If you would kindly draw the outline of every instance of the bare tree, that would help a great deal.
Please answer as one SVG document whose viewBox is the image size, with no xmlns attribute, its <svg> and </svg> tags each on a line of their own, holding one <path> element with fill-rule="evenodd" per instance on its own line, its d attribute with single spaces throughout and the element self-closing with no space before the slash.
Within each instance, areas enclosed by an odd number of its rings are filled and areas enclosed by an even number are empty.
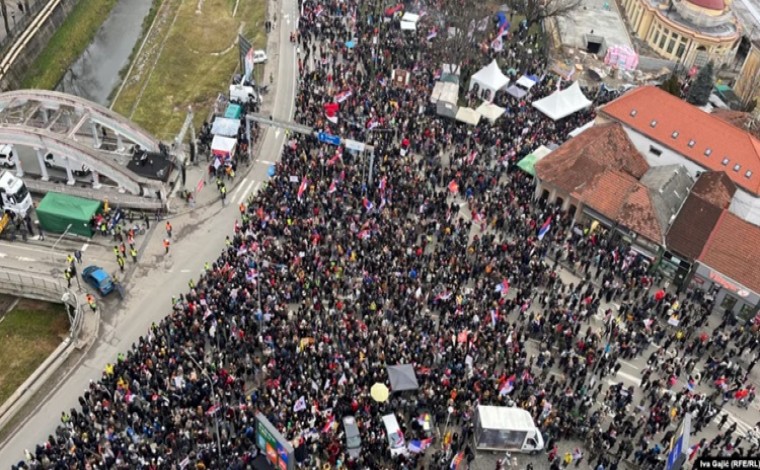
<svg viewBox="0 0 760 470">
<path fill-rule="evenodd" d="M 425 17 L 424 26 L 436 30 L 436 36 L 430 43 L 430 55 L 437 67 L 445 63 L 460 67 L 466 71 L 473 66 L 473 59 L 479 56 L 478 49 L 480 44 L 494 34 L 492 11 L 486 3 L 481 0 L 438 0 L 432 7 L 430 12 Z"/>
<path fill-rule="evenodd" d="M 10 30 L 8 20 L 8 15 L 7 8 L 4 2 L 5 1 L 0 0 L 0 12 L 2 15 L 7 36 L 8 35 L 10 35 Z"/>
<path fill-rule="evenodd" d="M 551 18 L 567 17 L 572 12 L 581 6 L 583 0 L 517 0 L 513 2 L 513 7 L 516 12 L 524 16 L 527 23 L 528 28 L 535 24 L 539 24 L 545 20 Z"/>
</svg>

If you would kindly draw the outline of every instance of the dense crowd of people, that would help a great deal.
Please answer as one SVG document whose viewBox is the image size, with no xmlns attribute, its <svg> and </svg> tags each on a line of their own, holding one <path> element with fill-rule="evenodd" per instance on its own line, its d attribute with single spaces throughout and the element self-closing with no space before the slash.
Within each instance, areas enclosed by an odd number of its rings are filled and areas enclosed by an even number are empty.
<svg viewBox="0 0 760 470">
<path fill-rule="evenodd" d="M 56 431 L 14 468 L 250 468 L 257 453 L 255 413 L 260 412 L 293 444 L 299 467 L 377 469 L 448 468 L 459 454 L 463 467 L 476 456 L 472 439 L 475 408 L 480 404 L 519 406 L 530 411 L 543 434 L 552 468 L 584 464 L 600 470 L 617 468 L 622 458 L 649 469 L 658 465 L 681 418 L 690 411 L 697 437 L 727 402 L 755 398 L 748 365 L 737 363 L 737 356 L 758 357 L 757 335 L 729 313 L 720 325 L 707 325 L 711 302 L 698 291 L 664 291 L 644 259 L 604 229 L 575 230 L 570 215 L 536 197 L 534 181 L 515 164 L 539 145 L 566 141 L 569 132 L 594 118 L 593 107 L 556 122 L 509 95 L 496 96 L 509 117 L 474 127 L 436 116 L 427 104 L 439 65 L 426 60 L 428 30 L 400 31 L 397 21 L 366 21 L 384 16 L 379 2 L 304 0 L 294 47 L 300 47 L 296 121 L 374 146 L 374 159 L 303 136 L 290 136 L 274 176 L 242 209 L 224 250 L 186 294 L 173 299 L 173 311 L 113 362 L 79 400 L 81 407 L 64 412 Z M 531 34 L 521 27 L 499 54 L 473 45 L 473 54 L 483 66 L 494 56 L 510 67 L 541 77 L 530 98 L 543 98 L 558 87 L 543 58 L 524 53 Z M 439 427 L 431 446 L 391 458 L 381 416 L 396 413 L 406 442 L 431 443 L 416 418 L 426 412 Z M 699 440 L 691 455 L 757 455 L 759 445 L 738 435 L 734 424 L 712 441 Z M 420 389 L 396 394 L 380 403 L 369 395 L 374 383 L 388 383 L 386 365 L 413 364 Z M 634 400 L 634 386 L 604 384 L 620 369 L 620 359 L 648 356 L 648 368 L 642 372 L 643 400 Z M 342 433 L 342 417 L 354 415 L 361 431 L 361 454 L 349 459 Z M 337 125 L 325 118 L 324 105 L 342 96 Z M 389 80 L 394 69 L 411 71 L 410 83 L 400 88 Z M 557 445 L 568 438 L 585 442 L 584 450 L 561 453 Z M 617 96 L 605 89 L 589 92 L 597 106 Z M 578 275 L 578 282 L 566 283 L 560 275 L 563 265 Z M 677 328 L 666 322 L 676 308 L 681 320 Z M 542 345 L 537 355 L 527 354 L 531 339 Z"/>
</svg>

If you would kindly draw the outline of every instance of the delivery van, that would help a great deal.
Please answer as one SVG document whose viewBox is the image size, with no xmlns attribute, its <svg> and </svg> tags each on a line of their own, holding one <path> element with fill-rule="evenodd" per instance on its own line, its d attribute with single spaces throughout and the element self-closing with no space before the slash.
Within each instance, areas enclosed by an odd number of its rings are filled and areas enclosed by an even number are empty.
<svg viewBox="0 0 760 470">
<path fill-rule="evenodd" d="M 44 162 L 45 166 L 49 168 L 53 167 L 65 170 L 67 167 L 66 157 L 49 153 L 45 157 Z M 72 172 L 76 176 L 85 176 L 91 173 L 91 170 L 84 164 L 79 165 L 77 162 L 72 160 L 70 163 Z"/>
<path fill-rule="evenodd" d="M 473 436 L 475 447 L 480 450 L 505 451 L 535 454 L 544 449 L 544 442 L 541 432 L 536 426 L 530 413 L 523 409 L 515 407 L 489 406 L 478 406 L 475 421 L 475 427 Z"/>
<path fill-rule="evenodd" d="M 15 167 L 16 163 L 16 158 L 13 146 L 5 144 L 7 145 L 0 145 L 0 166 L 7 168 L 11 168 Z"/>
<path fill-rule="evenodd" d="M 386 430 L 386 434 L 388 439 L 390 451 L 393 457 L 400 455 L 407 455 L 408 451 L 402 431 L 394 414 L 390 414 L 382 417 L 383 422 Z"/>
</svg>

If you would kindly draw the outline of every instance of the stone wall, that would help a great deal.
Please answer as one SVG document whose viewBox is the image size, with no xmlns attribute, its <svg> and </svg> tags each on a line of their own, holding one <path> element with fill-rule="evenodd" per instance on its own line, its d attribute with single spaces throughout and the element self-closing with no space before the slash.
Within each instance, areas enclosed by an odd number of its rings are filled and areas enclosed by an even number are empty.
<svg viewBox="0 0 760 470">
<path fill-rule="evenodd" d="M 79 0 L 48 0 L 47 4 L 55 4 L 51 11 L 44 7 L 38 15 L 48 15 L 40 25 L 32 21 L 29 27 L 35 30 L 21 47 L 20 52 L 13 63 L 0 80 L 0 92 L 12 90 L 20 88 L 23 79 L 30 66 L 45 48 L 52 37 L 76 5 Z"/>
</svg>

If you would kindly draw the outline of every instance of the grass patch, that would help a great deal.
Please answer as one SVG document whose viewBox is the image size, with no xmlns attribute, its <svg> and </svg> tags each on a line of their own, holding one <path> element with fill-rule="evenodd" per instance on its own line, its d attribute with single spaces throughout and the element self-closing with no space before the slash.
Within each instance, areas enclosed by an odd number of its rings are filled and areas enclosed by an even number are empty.
<svg viewBox="0 0 760 470">
<path fill-rule="evenodd" d="M 117 0 L 80 0 L 52 37 L 47 45 L 28 70 L 22 82 L 22 88 L 27 88 L 54 89 L 62 79 L 69 68 L 84 51 L 91 42 L 100 27 L 109 15 Z"/>
<path fill-rule="evenodd" d="M 239 29 L 258 49 L 266 45 L 265 27 L 266 0 L 239 0 L 236 17 L 232 15 L 236 0 L 203 0 L 200 13 L 196 12 L 197 2 L 174 0 L 164 0 L 164 7 L 140 57 L 135 57 L 136 63 L 113 107 L 115 111 L 131 119 L 162 140 L 172 138 L 182 125 L 189 105 L 193 106 L 198 124 L 203 120 L 219 93 L 226 93 L 230 77 L 238 65 L 238 48 L 236 40 Z"/>
<path fill-rule="evenodd" d="M 68 333 L 69 327 L 67 316 L 63 306 L 44 302 L 28 300 L 21 300 L 13 310 L 5 316 L 0 325 L 0 362 L 3 366 L 0 370 L 0 403 L 4 403 L 15 391 L 53 351 L 57 348 Z"/>
</svg>

